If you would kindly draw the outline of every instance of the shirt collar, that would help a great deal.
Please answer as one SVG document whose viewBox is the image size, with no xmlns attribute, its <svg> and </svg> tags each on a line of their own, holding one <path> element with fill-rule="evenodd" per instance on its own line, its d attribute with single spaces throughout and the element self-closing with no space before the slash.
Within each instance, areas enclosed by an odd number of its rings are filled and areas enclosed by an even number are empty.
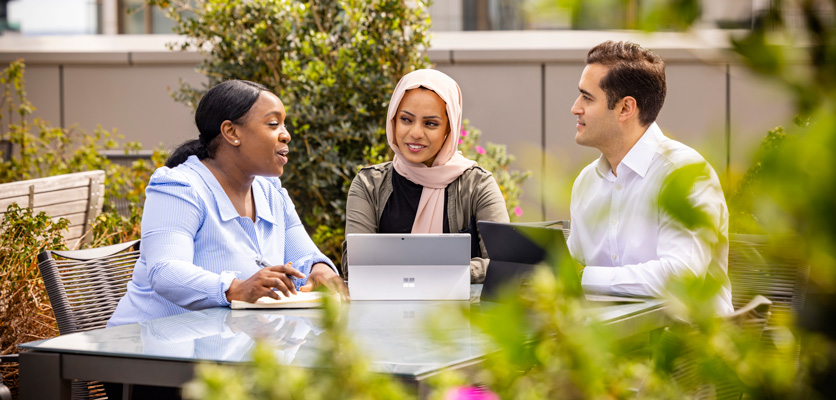
<svg viewBox="0 0 836 400">
<path fill-rule="evenodd" d="M 252 189 L 256 210 L 256 218 L 264 220 L 272 224 L 276 225 L 276 219 L 273 212 L 273 207 L 270 206 L 267 194 L 269 190 L 270 183 L 265 179 L 257 176 L 253 182 Z M 277 189 L 281 190 L 281 186 Z"/>
<path fill-rule="evenodd" d="M 661 142 L 666 138 L 656 123 L 654 121 L 648 128 L 639 140 L 622 159 L 621 163 L 643 178 L 646 174 Z"/>
<path fill-rule="evenodd" d="M 608 177 L 611 173 L 611 165 L 605 156 L 601 154 L 597 162 L 595 170 L 599 177 L 603 179 Z"/>
<path fill-rule="evenodd" d="M 184 164 L 198 173 L 214 196 L 220 217 L 222 221 L 228 221 L 240 217 L 239 213 L 232 204 L 228 196 L 212 172 L 195 156 L 190 156 Z M 275 224 L 275 218 L 266 198 L 263 188 L 257 177 L 254 181 L 252 191 L 256 208 L 256 215 L 257 219 L 263 219 L 271 223 Z"/>
</svg>

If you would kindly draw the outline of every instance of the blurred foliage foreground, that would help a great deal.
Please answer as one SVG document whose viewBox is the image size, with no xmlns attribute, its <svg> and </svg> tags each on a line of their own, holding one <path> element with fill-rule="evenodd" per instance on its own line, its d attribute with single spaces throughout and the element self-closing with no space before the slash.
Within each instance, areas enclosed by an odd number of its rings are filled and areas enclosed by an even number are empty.
<svg viewBox="0 0 836 400">
<path fill-rule="evenodd" d="M 98 247 L 139 238 L 141 209 L 145 186 L 151 174 L 168 156 L 163 152 L 155 149 L 150 163 L 141 159 L 128 166 L 113 164 L 102 151 L 124 147 L 126 154 L 132 154 L 141 149 L 138 143 L 118 143 L 119 136 L 99 128 L 90 135 L 78 130 L 55 127 L 38 118 L 30 119 L 35 108 L 26 98 L 24 79 L 25 67 L 23 61 L 16 61 L 0 73 L 0 87 L 3 91 L 0 100 L 0 170 L 0 183 L 99 169 L 106 172 L 106 187 L 103 210 L 88 233 L 93 237 L 88 247 Z M 17 353 L 17 344 L 57 336 L 58 330 L 37 265 L 37 254 L 48 249 L 65 249 L 63 235 L 68 222 L 12 204 L 7 209 L 0 226 L 0 354 Z M 4 382 L 16 393 L 17 383 L 17 363 L 1 364 Z M 129 203 L 126 215 L 118 214 L 115 199 L 125 200 Z"/>
<path fill-rule="evenodd" d="M 672 285 L 670 300 L 672 311 L 690 320 L 677 319 L 663 332 L 630 336 L 620 329 L 597 321 L 582 293 L 574 265 L 554 262 L 555 268 L 541 267 L 532 278 L 531 284 L 520 293 L 508 293 L 501 302 L 450 306 L 424 323 L 442 353 L 449 343 L 462 343 L 445 335 L 445 327 L 462 325 L 451 320 L 466 318 L 474 336 L 482 336 L 486 356 L 478 366 L 464 371 L 444 371 L 426 380 L 427 392 L 419 393 L 386 374 L 371 372 L 368 354 L 372 349 L 359 347 L 346 325 L 345 306 L 328 300 L 322 312 L 322 329 L 316 370 L 285 364 L 277 360 L 275 348 L 264 342 L 252 352 L 252 363 L 235 367 L 212 364 L 199 365 L 195 380 L 185 387 L 184 397 L 195 399 L 401 399 L 428 397 L 434 399 L 491 399 L 686 398 L 714 393 L 721 384 L 737 393 L 744 392 L 755 398 L 797 398 L 805 393 L 795 386 L 795 348 L 792 339 L 778 346 L 762 341 L 760 331 L 712 315 L 712 295 L 720 283 L 687 278 Z"/>
</svg>

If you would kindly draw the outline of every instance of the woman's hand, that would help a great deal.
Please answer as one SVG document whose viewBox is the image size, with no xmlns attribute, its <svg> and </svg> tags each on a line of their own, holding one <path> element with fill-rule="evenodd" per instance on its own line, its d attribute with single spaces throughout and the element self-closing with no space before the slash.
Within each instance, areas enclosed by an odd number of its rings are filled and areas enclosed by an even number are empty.
<svg viewBox="0 0 836 400">
<path fill-rule="evenodd" d="M 331 291 L 340 295 L 343 300 L 351 300 L 346 286 L 343 279 L 331 269 L 331 267 L 323 263 L 318 263 L 313 265 L 307 283 L 299 289 L 304 292 L 309 292 L 318 287 L 323 285 Z"/>
<path fill-rule="evenodd" d="M 240 300 L 252 303 L 258 299 L 265 296 L 275 299 L 279 299 L 278 295 L 273 289 L 275 288 L 287 297 L 292 294 L 296 294 L 295 286 L 290 277 L 295 277 L 301 279 L 305 278 L 304 274 L 293 268 L 291 263 L 268 267 L 264 267 L 246 280 L 234 279 L 226 292 L 227 301 Z"/>
</svg>

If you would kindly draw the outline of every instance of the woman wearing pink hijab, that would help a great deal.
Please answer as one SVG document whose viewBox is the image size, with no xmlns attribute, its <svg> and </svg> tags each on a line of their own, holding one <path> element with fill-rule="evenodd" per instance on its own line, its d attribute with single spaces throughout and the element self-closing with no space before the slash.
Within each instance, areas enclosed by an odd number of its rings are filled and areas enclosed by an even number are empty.
<svg viewBox="0 0 836 400">
<path fill-rule="evenodd" d="M 476 221 L 482 220 L 508 222 L 509 218 L 504 199 L 493 176 L 462 155 L 457 149 L 462 117 L 461 91 L 453 79 L 438 70 L 424 69 L 406 74 L 398 83 L 389 104 L 386 126 L 387 140 L 395 155 L 392 161 L 367 167 L 360 170 L 351 185 L 347 200 L 346 233 L 470 233 L 472 237 L 471 256 L 471 283 L 482 283 L 489 262 L 486 251 L 476 228 Z M 345 264 L 342 273 L 347 274 Z"/>
</svg>

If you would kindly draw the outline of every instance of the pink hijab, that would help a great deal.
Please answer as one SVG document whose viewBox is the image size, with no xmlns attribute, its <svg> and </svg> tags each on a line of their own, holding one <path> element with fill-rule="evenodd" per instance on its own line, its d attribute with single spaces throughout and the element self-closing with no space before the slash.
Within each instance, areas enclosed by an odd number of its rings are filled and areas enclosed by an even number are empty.
<svg viewBox="0 0 836 400">
<path fill-rule="evenodd" d="M 462 117 L 462 108 L 461 91 L 454 80 L 440 71 L 429 69 L 415 70 L 404 76 L 398 83 L 390 100 L 387 117 L 386 130 L 388 143 L 394 152 L 393 166 L 398 173 L 413 182 L 424 186 L 411 233 L 443 233 L 444 198 L 447 185 L 456 179 L 467 169 L 475 165 L 475 161 L 465 158 L 457 149 Z M 421 87 L 433 90 L 446 104 L 446 111 L 450 127 L 450 131 L 430 168 L 422 163 L 415 163 L 405 160 L 397 145 L 394 130 L 394 121 L 401 101 L 407 91 Z"/>
</svg>

